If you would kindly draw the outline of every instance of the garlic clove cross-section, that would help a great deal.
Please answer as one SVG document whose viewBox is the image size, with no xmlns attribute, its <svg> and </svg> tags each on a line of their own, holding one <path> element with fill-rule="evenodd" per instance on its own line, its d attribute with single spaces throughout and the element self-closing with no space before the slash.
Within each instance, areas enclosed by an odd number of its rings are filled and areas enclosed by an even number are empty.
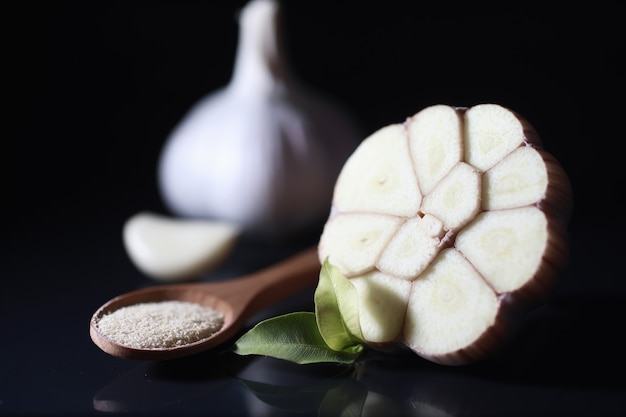
<svg viewBox="0 0 626 417">
<path fill-rule="evenodd" d="M 530 123 L 517 113 L 496 104 L 482 104 L 469 108 L 438 105 L 426 108 L 400 124 L 384 127 L 366 138 L 347 160 L 336 182 L 331 210 L 319 242 L 319 258 L 335 265 L 358 288 L 360 320 L 366 342 L 375 347 L 396 343 L 405 345 L 424 358 L 441 364 L 458 365 L 480 360 L 492 353 L 514 332 L 514 325 L 519 317 L 546 299 L 566 267 L 569 249 L 567 228 L 572 206 L 572 191 L 568 176 L 555 158 L 543 149 L 539 136 Z"/>
<path fill-rule="evenodd" d="M 334 183 L 342 165 L 361 139 L 360 130 L 350 114 L 331 100 L 307 88 L 294 77 L 287 63 L 280 34 L 280 9 L 278 0 L 251 0 L 239 13 L 239 39 L 232 78 L 228 85 L 207 95 L 194 105 L 170 134 L 162 150 L 158 170 L 159 187 L 165 204 L 176 216 L 221 220 L 237 224 L 243 235 L 270 240 L 287 238 L 304 230 L 323 225 L 331 202 Z"/>
<path fill-rule="evenodd" d="M 239 231 L 235 225 L 226 222 L 218 221 L 192 220 L 169 217 L 148 212 L 141 212 L 128 219 L 123 227 L 123 241 L 127 254 L 138 269 L 148 276 L 158 281 L 171 282 L 195 279 L 221 264 L 232 251 L 238 239 Z"/>
</svg>

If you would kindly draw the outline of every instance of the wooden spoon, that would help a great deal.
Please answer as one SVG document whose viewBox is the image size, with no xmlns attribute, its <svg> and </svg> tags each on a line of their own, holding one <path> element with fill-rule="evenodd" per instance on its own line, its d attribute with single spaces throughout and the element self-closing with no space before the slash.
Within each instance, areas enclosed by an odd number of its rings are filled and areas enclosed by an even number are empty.
<svg viewBox="0 0 626 417">
<path fill-rule="evenodd" d="M 210 283 L 170 284 L 141 289 L 117 296 L 104 304 L 93 314 L 90 324 L 90 335 L 93 342 L 107 354 L 126 359 L 149 360 L 166 360 L 191 355 L 212 348 L 229 340 L 245 325 L 247 320 L 261 310 L 294 294 L 316 285 L 319 277 L 320 267 L 317 250 L 313 247 L 260 271 L 235 279 Z M 224 314 L 224 324 L 219 331 L 208 337 L 195 342 L 180 346 L 168 348 L 151 348 L 143 349 L 124 346 L 110 339 L 99 329 L 97 323 L 102 316 L 123 307 L 140 303 L 165 301 L 172 300 L 192 302 L 211 307 Z"/>
</svg>

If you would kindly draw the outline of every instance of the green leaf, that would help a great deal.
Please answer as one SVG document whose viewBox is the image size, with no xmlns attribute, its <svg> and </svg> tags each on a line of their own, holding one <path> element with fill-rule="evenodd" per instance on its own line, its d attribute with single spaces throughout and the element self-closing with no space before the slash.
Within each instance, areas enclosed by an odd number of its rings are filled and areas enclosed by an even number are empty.
<svg viewBox="0 0 626 417">
<path fill-rule="evenodd" d="M 263 355 L 286 360 L 300 364 L 327 362 L 344 363 L 349 364 L 354 362 L 360 352 L 345 352 L 335 351 L 327 345 L 320 334 L 314 312 L 296 312 L 268 319 L 259 323 L 238 339 L 234 346 L 234 353 L 241 355 Z"/>
<path fill-rule="evenodd" d="M 353 351 L 362 349 L 363 338 L 359 322 L 358 297 L 355 286 L 340 273 L 339 269 L 333 265 L 326 259 L 323 263 L 317 288 L 314 295 L 315 303 L 315 313 L 320 333 L 327 344 L 333 349 L 339 351 Z"/>
</svg>

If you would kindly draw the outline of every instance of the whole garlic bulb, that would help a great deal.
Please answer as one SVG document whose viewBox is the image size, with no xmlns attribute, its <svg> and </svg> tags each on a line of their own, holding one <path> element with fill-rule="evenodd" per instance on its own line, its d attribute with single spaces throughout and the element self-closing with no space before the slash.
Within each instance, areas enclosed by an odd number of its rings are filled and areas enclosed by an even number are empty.
<svg viewBox="0 0 626 417">
<path fill-rule="evenodd" d="M 344 162 L 357 145 L 361 137 L 357 127 L 344 111 L 326 99 L 308 90 L 293 78 L 285 61 L 279 34 L 279 3 L 275 0 L 252 0 L 239 14 L 239 40 L 233 75 L 229 84 L 201 99 L 182 120 L 167 140 L 159 162 L 159 184 L 164 201 L 175 214 L 185 217 L 221 219 L 237 224 L 245 235 L 266 238 L 281 238 L 320 223 L 327 216 L 335 180 Z"/>
</svg>

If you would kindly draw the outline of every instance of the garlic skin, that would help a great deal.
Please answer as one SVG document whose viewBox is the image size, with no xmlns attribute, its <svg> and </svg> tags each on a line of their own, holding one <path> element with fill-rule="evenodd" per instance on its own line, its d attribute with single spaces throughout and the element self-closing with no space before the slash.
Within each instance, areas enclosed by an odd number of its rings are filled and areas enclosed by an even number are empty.
<svg viewBox="0 0 626 417">
<path fill-rule="evenodd" d="M 335 181 L 344 162 L 360 141 L 361 133 L 352 119 L 329 100 L 314 93 L 293 78 L 285 61 L 279 36 L 279 3 L 274 0 L 253 0 L 241 10 L 238 47 L 232 79 L 228 85 L 206 96 L 195 104 L 167 139 L 159 163 L 159 185 L 163 199 L 172 212 L 183 217 L 218 219 L 237 224 L 243 235 L 266 239 L 285 238 L 317 224 L 321 226 L 328 213 Z"/>
</svg>

